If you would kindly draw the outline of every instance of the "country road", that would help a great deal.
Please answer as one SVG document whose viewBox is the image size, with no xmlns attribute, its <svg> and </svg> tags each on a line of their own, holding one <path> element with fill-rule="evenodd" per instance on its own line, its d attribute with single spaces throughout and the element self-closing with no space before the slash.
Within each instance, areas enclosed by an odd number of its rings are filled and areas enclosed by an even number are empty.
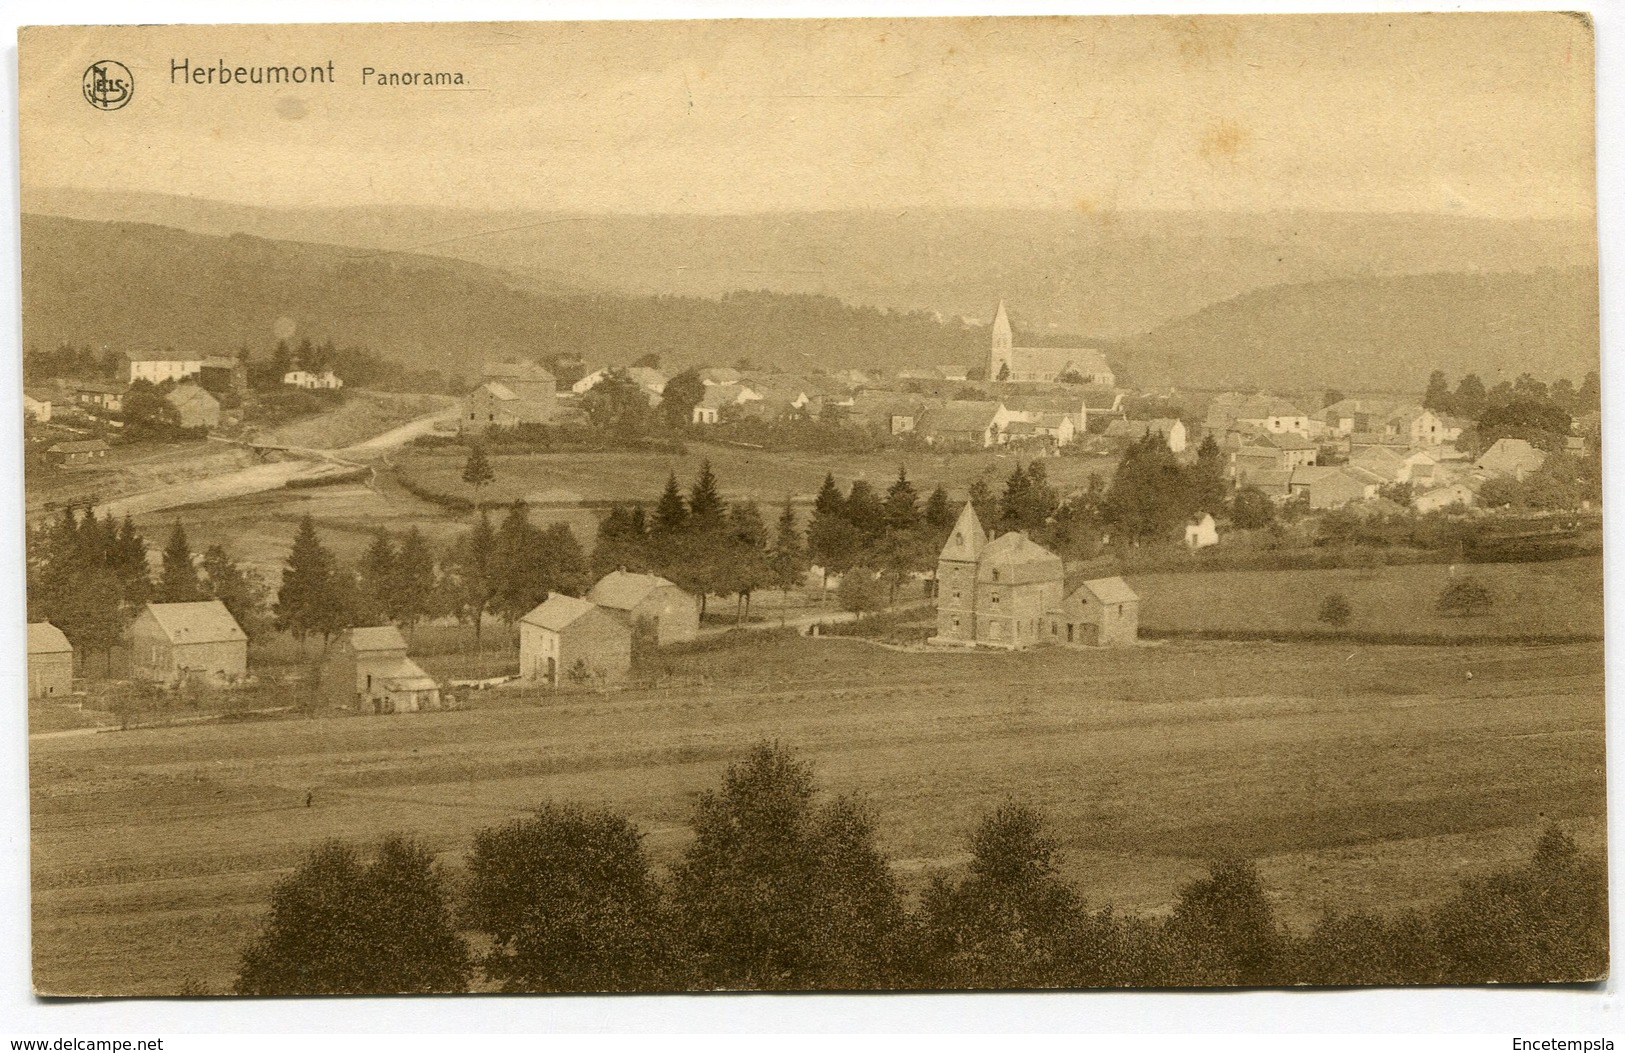
<svg viewBox="0 0 1625 1053">
<path fill-rule="evenodd" d="M 364 458 L 404 445 L 420 435 L 431 433 L 439 422 L 455 417 L 457 410 L 451 407 L 398 426 L 355 445 L 336 450 L 287 448 L 294 458 L 284 461 L 260 464 L 122 496 L 96 506 L 95 512 L 100 516 L 142 515 L 170 508 L 238 497 L 280 488 L 295 479 L 313 478 L 361 467 L 354 458 Z"/>
</svg>

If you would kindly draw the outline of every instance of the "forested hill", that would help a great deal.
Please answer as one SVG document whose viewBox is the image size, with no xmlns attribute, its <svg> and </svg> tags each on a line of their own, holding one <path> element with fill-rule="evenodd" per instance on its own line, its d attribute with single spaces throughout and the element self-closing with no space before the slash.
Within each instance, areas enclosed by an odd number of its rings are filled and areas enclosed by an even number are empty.
<svg viewBox="0 0 1625 1053">
<path fill-rule="evenodd" d="M 1543 378 L 1562 376 L 1577 380 L 1599 367 L 1598 271 L 1590 266 L 1521 273 L 1446 273 L 1346 279 L 1277 286 L 1237 296 L 1123 342 L 1115 351 L 1140 385 L 1174 384 L 1198 388 L 1257 387 L 1285 390 L 1316 386 L 1362 390 L 1422 390 L 1435 368 L 1453 376 L 1474 371 L 1488 384 L 1527 372 Z"/>
<path fill-rule="evenodd" d="M 921 313 L 902 314 L 848 305 L 826 296 L 741 291 L 714 298 L 536 291 L 505 272 L 459 261 L 237 235 L 220 237 L 143 224 L 95 222 L 25 214 L 22 218 L 24 347 L 46 349 L 64 342 L 129 351 L 165 348 L 198 353 L 270 348 L 281 334 L 365 347 L 414 368 L 436 369 L 452 377 L 483 357 L 577 355 L 592 363 L 624 364 L 653 351 L 667 369 L 692 364 L 730 364 L 745 357 L 764 368 L 800 369 L 981 363 L 986 357 L 987 331 Z"/>
</svg>

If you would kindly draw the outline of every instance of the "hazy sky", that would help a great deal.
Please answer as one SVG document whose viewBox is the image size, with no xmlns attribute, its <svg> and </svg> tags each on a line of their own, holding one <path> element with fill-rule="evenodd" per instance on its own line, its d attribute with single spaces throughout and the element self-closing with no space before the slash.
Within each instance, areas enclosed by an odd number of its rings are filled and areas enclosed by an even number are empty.
<svg viewBox="0 0 1625 1053">
<path fill-rule="evenodd" d="M 1594 207 L 1593 79 L 1590 29 L 1564 14 L 895 20 L 46 29 L 27 31 L 20 46 L 22 186 L 162 191 L 274 206 L 403 204 L 637 212 L 969 206 L 1014 207 L 1408 210 L 1503 216 L 1590 215 Z M 171 61 L 200 66 L 335 65 L 335 85 L 171 85 Z M 126 64 L 137 82 L 130 105 L 105 113 L 83 100 L 80 77 L 94 58 Z M 361 68 L 463 72 L 466 91 L 363 86 Z"/>
</svg>

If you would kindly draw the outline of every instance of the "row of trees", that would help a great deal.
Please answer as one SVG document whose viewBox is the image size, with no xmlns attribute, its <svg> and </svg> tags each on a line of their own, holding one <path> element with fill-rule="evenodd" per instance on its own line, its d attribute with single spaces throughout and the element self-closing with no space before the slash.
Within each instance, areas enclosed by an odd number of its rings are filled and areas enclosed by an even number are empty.
<svg viewBox="0 0 1625 1053">
<path fill-rule="evenodd" d="M 1578 389 L 1565 377 L 1548 384 L 1526 373 L 1511 381 L 1502 381 L 1488 389 L 1474 373 L 1461 377 L 1453 391 L 1444 372 L 1436 370 L 1430 377 L 1423 406 L 1438 412 L 1474 420 L 1478 448 L 1487 448 L 1502 437 L 1522 438 L 1547 451 L 1562 450 L 1565 439 L 1571 435 L 1574 416 L 1600 411 L 1601 393 L 1598 372 L 1588 372 Z"/>
<path fill-rule="evenodd" d="M 1292 932 L 1279 918 L 1253 864 L 1223 859 L 1181 889 L 1171 915 L 1158 921 L 1091 907 L 1081 892 L 1061 877 L 1062 852 L 1049 821 L 1035 808 L 1009 801 L 987 814 L 970 839 L 970 863 L 962 874 L 935 876 L 913 910 L 877 839 L 875 813 L 857 797 L 819 798 L 810 768 L 779 744 L 763 744 L 728 770 L 721 788 L 701 795 L 691 816 L 692 841 L 665 874 L 655 871 L 636 826 L 622 814 L 557 804 L 475 835 L 458 897 L 425 846 L 400 838 L 386 840 L 370 863 L 350 844 L 324 844 L 276 887 L 262 930 L 243 955 L 236 990 L 261 995 L 463 991 L 477 979 L 508 992 L 748 989 L 1002 988 L 1577 981 L 1596 978 L 1607 969 L 1606 883 L 1601 859 L 1583 856 L 1568 836 L 1550 827 L 1527 864 L 1465 881 L 1452 897 L 1432 908 L 1385 915 L 1331 911 L 1308 933 Z"/>
</svg>

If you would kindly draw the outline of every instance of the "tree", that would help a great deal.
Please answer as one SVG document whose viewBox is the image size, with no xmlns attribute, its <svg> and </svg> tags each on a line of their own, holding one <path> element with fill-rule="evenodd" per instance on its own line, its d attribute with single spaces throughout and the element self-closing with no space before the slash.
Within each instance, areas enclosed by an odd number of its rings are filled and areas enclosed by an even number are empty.
<svg viewBox="0 0 1625 1053">
<path fill-rule="evenodd" d="M 521 500 L 515 500 L 495 533 L 493 565 L 494 592 L 491 604 L 491 611 L 510 625 L 547 599 L 550 589 L 547 561 L 540 532 L 530 523 L 528 506 Z"/>
<path fill-rule="evenodd" d="M 715 590 L 721 594 L 733 593 L 738 599 L 736 606 L 736 625 L 748 611 L 751 596 L 756 589 L 773 583 L 772 568 L 769 561 L 768 540 L 766 528 L 756 503 L 747 501 L 735 503 L 730 507 L 725 537 L 721 541 L 718 564 L 720 572 Z"/>
<path fill-rule="evenodd" d="M 1448 615 L 1477 616 L 1487 613 L 1494 606 L 1494 594 L 1479 578 L 1470 575 L 1452 576 L 1436 601 L 1437 613 Z"/>
<path fill-rule="evenodd" d="M 1182 466 L 1161 438 L 1153 434 L 1128 445 L 1115 471 L 1104 501 L 1105 517 L 1114 529 L 1131 542 L 1172 540 L 1180 533 L 1193 512 L 1192 491 Z"/>
<path fill-rule="evenodd" d="M 669 475 L 665 489 L 656 504 L 650 533 L 656 538 L 676 536 L 687 527 L 689 511 L 682 494 L 674 472 Z"/>
<path fill-rule="evenodd" d="M 649 567 L 648 542 L 642 522 L 641 508 L 614 505 L 599 523 L 590 562 L 593 578 L 600 578 L 619 569 L 640 573 Z"/>
<path fill-rule="evenodd" d="M 492 948 L 480 961 L 485 974 L 507 992 L 568 991 L 647 991 L 668 983 L 669 954 L 658 890 L 639 832 L 623 815 L 549 804 L 529 817 L 477 832 L 468 862 L 469 880 L 466 914 L 469 925 L 490 937 Z"/>
<path fill-rule="evenodd" d="M 1223 451 L 1210 433 L 1198 447 L 1196 461 L 1190 472 L 1191 502 L 1195 513 L 1213 513 L 1222 510 L 1229 490 L 1229 485 L 1225 475 L 1225 467 Z"/>
<path fill-rule="evenodd" d="M 855 613 L 860 620 L 864 614 L 880 610 L 885 606 L 886 594 L 873 569 L 862 565 L 850 567 L 843 575 L 837 590 L 837 597 L 843 609 Z"/>
<path fill-rule="evenodd" d="M 1443 371 L 1434 370 L 1430 376 L 1423 402 L 1424 407 L 1437 413 L 1448 414 L 1452 413 L 1455 405 L 1447 377 Z"/>
<path fill-rule="evenodd" d="M 843 516 L 857 532 L 865 546 L 873 544 L 882 536 L 886 523 L 883 501 L 870 483 L 859 478 L 852 483 L 843 504 Z"/>
<path fill-rule="evenodd" d="M 398 572 L 396 548 L 392 537 L 386 529 L 375 530 L 373 539 L 363 556 L 358 569 L 358 602 L 356 615 L 362 621 L 372 625 L 395 620 L 398 613 L 394 592 Z"/>
<path fill-rule="evenodd" d="M 1337 628 L 1341 628 L 1347 625 L 1352 618 L 1353 612 L 1347 598 L 1340 593 L 1335 593 L 1325 597 L 1320 606 L 1317 615 L 1319 621 Z"/>
<path fill-rule="evenodd" d="M 1239 489 L 1232 500 L 1231 518 L 1235 526 L 1240 529 L 1258 529 L 1266 527 L 1273 523 L 1275 518 L 1275 508 L 1273 502 L 1259 488 L 1250 486 Z"/>
<path fill-rule="evenodd" d="M 125 435 L 136 438 L 172 439 L 182 434 L 179 412 L 166 398 L 168 387 L 153 384 L 145 379 L 138 379 L 131 384 L 121 397 L 121 414 L 125 423 Z"/>
<path fill-rule="evenodd" d="M 806 545 L 799 527 L 796 512 L 791 498 L 786 497 L 782 513 L 778 520 L 769 563 L 772 584 L 784 593 L 781 609 L 781 623 L 784 610 L 788 605 L 788 593 L 803 581 L 811 565 Z"/>
<path fill-rule="evenodd" d="M 187 536 L 181 523 L 177 520 L 173 526 L 162 557 L 162 566 L 155 597 L 159 603 L 185 603 L 196 602 L 206 598 L 190 548 Z"/>
<path fill-rule="evenodd" d="M 549 592 L 556 592 L 571 596 L 582 596 L 591 584 L 590 569 L 585 552 L 566 523 L 553 523 L 540 532 L 539 547 L 542 557 L 542 580 Z"/>
<path fill-rule="evenodd" d="M 612 371 L 581 397 L 581 406 L 593 426 L 623 436 L 641 435 L 649 431 L 654 418 L 648 395 L 641 386 L 619 369 Z"/>
<path fill-rule="evenodd" d="M 721 525 L 726 511 L 726 506 L 720 494 L 716 477 L 711 468 L 710 461 L 706 460 L 702 463 L 688 496 L 689 528 L 697 530 L 711 529 Z"/>
<path fill-rule="evenodd" d="M 1415 495 L 1414 484 L 1408 481 L 1382 484 L 1378 487 L 1377 495 L 1403 507 L 1409 507 L 1414 499 Z"/>
<path fill-rule="evenodd" d="M 276 624 L 279 629 L 290 632 L 302 644 L 307 635 L 320 634 L 325 642 L 347 625 L 351 614 L 346 608 L 347 598 L 331 553 L 320 544 L 311 515 L 306 514 L 301 521 L 282 575 L 275 607 Z"/>
<path fill-rule="evenodd" d="M 1068 947 L 1081 920 L 1082 901 L 1058 876 L 1059 846 L 1041 813 L 1021 803 L 1006 802 L 980 822 L 972 838 L 972 856 L 968 874 L 957 884 L 940 877 L 926 891 L 921 910 L 927 948 L 928 983 L 950 987 L 1043 987 L 1067 981 Z"/>
<path fill-rule="evenodd" d="M 475 628 L 476 647 L 480 640 L 483 617 L 491 607 L 497 592 L 500 572 L 495 532 L 486 513 L 482 510 L 471 528 L 455 541 L 445 561 L 448 577 L 443 587 L 450 598 L 448 605 L 463 618 L 471 621 Z"/>
<path fill-rule="evenodd" d="M 258 935 L 242 956 L 235 992 L 248 995 L 289 995 L 446 993 L 466 991 L 471 973 L 467 946 L 454 927 L 446 885 L 433 866 L 433 853 L 423 845 L 398 836 L 383 840 L 372 860 L 364 865 L 353 845 L 332 840 L 316 848 L 294 872 L 273 886 L 270 912 Z"/>
<path fill-rule="evenodd" d="M 662 391 L 659 411 L 667 426 L 677 430 L 691 423 L 694 408 L 703 399 L 706 388 L 697 370 L 688 368 L 669 379 Z"/>
<path fill-rule="evenodd" d="M 211 545 L 204 555 L 202 562 L 209 594 L 222 603 L 245 633 L 251 638 L 257 636 L 264 628 L 265 587 L 257 575 L 251 570 L 236 563 L 221 545 Z"/>
<path fill-rule="evenodd" d="M 406 533 L 396 554 L 394 572 L 390 586 L 393 598 L 394 618 L 411 630 L 418 621 L 430 617 L 435 609 L 434 595 L 438 582 L 434 557 L 426 540 L 415 524 Z"/>
<path fill-rule="evenodd" d="M 820 809 L 814 805 L 815 787 L 811 770 L 778 743 L 763 743 L 742 762 L 729 767 L 721 790 L 702 793 L 693 816 L 694 839 L 672 871 L 670 888 L 683 947 L 699 986 L 747 989 L 807 989 L 885 986 L 897 976 L 905 922 L 899 889 L 875 843 L 873 818 L 860 802 L 842 798 Z"/>
<path fill-rule="evenodd" d="M 1002 531 L 1018 530 L 1033 534 L 1042 533 L 1060 505 L 1058 493 L 1047 483 L 1047 474 L 1042 463 L 1035 462 L 1024 468 L 1018 463 L 1009 477 L 1000 503 L 998 525 Z"/>
<path fill-rule="evenodd" d="M 886 528 L 892 531 L 913 531 L 919 526 L 921 519 L 917 491 L 907 478 L 906 469 L 900 465 L 897 478 L 888 489 L 883 505 L 883 517 Z"/>
<path fill-rule="evenodd" d="M 985 478 L 976 478 L 969 487 L 967 497 L 984 529 L 999 521 L 999 501 Z"/>
<path fill-rule="evenodd" d="M 1470 373 L 1463 376 L 1458 382 L 1456 390 L 1452 398 L 1452 407 L 1454 415 L 1476 420 L 1486 405 L 1487 392 L 1480 378 L 1475 374 Z"/>
<path fill-rule="evenodd" d="M 476 442 L 471 445 L 462 475 L 463 481 L 474 489 L 477 496 L 482 488 L 495 480 L 494 469 L 489 462 L 482 443 Z"/>
</svg>

